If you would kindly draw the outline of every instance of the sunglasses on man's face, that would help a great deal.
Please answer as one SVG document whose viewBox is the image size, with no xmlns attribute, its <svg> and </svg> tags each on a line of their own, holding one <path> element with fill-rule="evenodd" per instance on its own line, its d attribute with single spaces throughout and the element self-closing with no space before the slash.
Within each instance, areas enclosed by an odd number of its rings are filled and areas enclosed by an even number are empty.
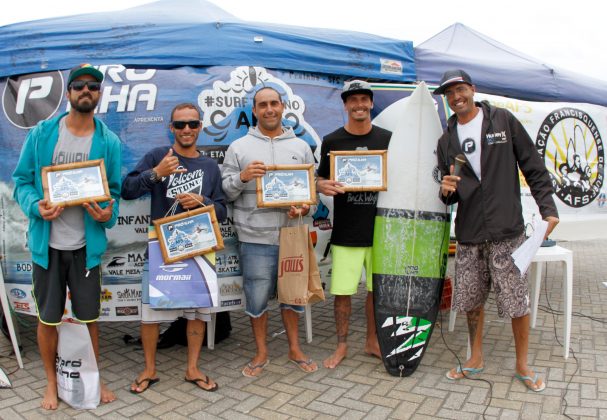
<svg viewBox="0 0 607 420">
<path fill-rule="evenodd" d="M 82 91 L 86 85 L 89 91 L 99 91 L 101 86 L 101 82 L 95 81 L 86 81 L 78 80 L 70 83 L 69 88 L 72 89 L 76 91 Z"/>
<path fill-rule="evenodd" d="M 172 121 L 172 126 L 176 129 L 180 130 L 184 129 L 187 125 L 191 129 L 196 129 L 200 127 L 200 123 L 202 123 L 198 120 L 192 120 L 190 121 Z"/>
</svg>

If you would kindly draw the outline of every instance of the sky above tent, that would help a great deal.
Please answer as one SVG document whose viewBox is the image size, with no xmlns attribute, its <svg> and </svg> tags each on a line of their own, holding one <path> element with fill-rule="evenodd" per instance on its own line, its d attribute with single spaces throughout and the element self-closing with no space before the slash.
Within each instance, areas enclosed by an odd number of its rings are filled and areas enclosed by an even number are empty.
<svg viewBox="0 0 607 420">
<path fill-rule="evenodd" d="M 416 3 L 407 1 L 379 0 L 368 2 L 309 0 L 301 3 L 278 0 L 210 0 L 226 11 L 244 20 L 314 27 L 322 27 L 366 32 L 393 38 L 412 40 L 416 46 L 453 23 L 460 22 L 502 43 L 554 66 L 606 80 L 607 55 L 603 53 L 603 43 L 607 38 L 607 27 L 604 23 L 604 6 L 599 1 L 579 0 L 574 3 L 557 0 L 510 0 L 506 2 L 490 2 L 475 0 L 463 2 L 432 0 Z M 107 0 L 95 3 L 72 0 L 64 0 L 57 2 L 44 2 L 40 0 L 19 0 L 19 7 L 5 8 L 0 16 L 0 25 L 45 18 L 95 12 L 119 10 L 151 2 L 149 0 Z"/>
</svg>

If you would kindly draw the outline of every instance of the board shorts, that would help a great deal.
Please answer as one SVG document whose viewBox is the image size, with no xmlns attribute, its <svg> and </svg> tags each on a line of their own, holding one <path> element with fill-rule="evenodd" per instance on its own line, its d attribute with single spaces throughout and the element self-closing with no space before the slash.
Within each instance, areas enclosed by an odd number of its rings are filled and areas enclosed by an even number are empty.
<svg viewBox="0 0 607 420">
<path fill-rule="evenodd" d="M 186 318 L 188 320 L 200 320 L 206 322 L 211 321 L 211 315 L 208 308 L 171 309 L 153 309 L 149 304 L 141 303 L 141 322 L 145 324 L 152 324 L 164 322 L 171 322 L 180 317 Z"/>
<path fill-rule="evenodd" d="M 84 323 L 95 322 L 100 317 L 101 291 L 101 274 L 99 266 L 86 270 L 86 246 L 76 250 L 59 250 L 49 247 L 48 269 L 33 263 L 32 292 L 40 322 L 46 325 L 59 325 L 64 314 L 67 294 L 67 287 L 69 287 L 72 312 L 77 320 Z"/>
<path fill-rule="evenodd" d="M 497 308 L 499 317 L 518 318 L 529 314 L 529 297 L 527 276 L 520 273 L 511 256 L 512 252 L 524 242 L 526 236 L 522 235 L 500 241 L 492 241 L 479 244 L 458 244 L 455 260 L 455 275 L 456 281 L 453 308 L 459 312 L 469 312 L 483 306 L 487 298 L 492 285 L 495 291 Z"/>
<path fill-rule="evenodd" d="M 332 263 L 332 273 L 331 278 L 330 293 L 334 295 L 346 295 L 350 296 L 356 294 L 363 272 L 364 266 L 366 277 L 366 287 L 369 292 L 372 291 L 372 247 L 351 247 L 331 245 Z"/>
<path fill-rule="evenodd" d="M 269 300 L 277 295 L 278 259 L 279 246 L 275 245 L 261 244 L 245 242 L 239 242 L 240 262 L 243 278 L 243 288 L 246 300 L 246 304 L 245 313 L 251 317 L 257 318 L 263 315 L 268 309 L 268 304 Z M 292 310 L 299 314 L 304 312 L 304 306 L 295 305 L 291 305 L 280 303 L 280 308 Z"/>
</svg>

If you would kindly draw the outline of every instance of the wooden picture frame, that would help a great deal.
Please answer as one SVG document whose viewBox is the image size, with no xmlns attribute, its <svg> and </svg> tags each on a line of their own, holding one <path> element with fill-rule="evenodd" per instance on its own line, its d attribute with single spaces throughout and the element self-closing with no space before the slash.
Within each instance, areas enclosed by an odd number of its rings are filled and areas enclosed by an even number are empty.
<svg viewBox="0 0 607 420">
<path fill-rule="evenodd" d="M 224 245 L 213 204 L 171 216 L 159 219 L 153 221 L 163 257 L 164 262 L 168 264 L 214 251 L 223 249 Z"/>
<path fill-rule="evenodd" d="M 300 206 L 304 204 L 312 205 L 317 203 L 316 192 L 316 188 L 314 178 L 314 164 L 298 164 L 294 165 L 266 165 L 266 174 L 262 177 L 256 178 L 257 206 L 261 208 Z"/>
<path fill-rule="evenodd" d="M 49 204 L 68 207 L 81 205 L 86 202 L 102 202 L 111 200 L 104 162 L 103 158 L 81 162 L 48 166 L 43 167 L 41 171 L 42 182 L 44 197 Z"/>
<path fill-rule="evenodd" d="M 356 151 L 330 151 L 330 179 L 342 183 L 345 191 L 353 192 L 364 191 L 387 191 L 387 150 L 358 150 Z"/>
</svg>

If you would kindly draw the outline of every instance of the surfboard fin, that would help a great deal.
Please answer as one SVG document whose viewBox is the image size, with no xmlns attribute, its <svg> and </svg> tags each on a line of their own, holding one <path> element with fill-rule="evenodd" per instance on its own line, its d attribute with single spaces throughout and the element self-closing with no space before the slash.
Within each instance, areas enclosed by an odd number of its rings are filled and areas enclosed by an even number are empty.
<svg viewBox="0 0 607 420">
<path fill-rule="evenodd" d="M 0 367 L 0 389 L 8 389 L 12 388 L 12 385 L 8 377 Z"/>
</svg>

